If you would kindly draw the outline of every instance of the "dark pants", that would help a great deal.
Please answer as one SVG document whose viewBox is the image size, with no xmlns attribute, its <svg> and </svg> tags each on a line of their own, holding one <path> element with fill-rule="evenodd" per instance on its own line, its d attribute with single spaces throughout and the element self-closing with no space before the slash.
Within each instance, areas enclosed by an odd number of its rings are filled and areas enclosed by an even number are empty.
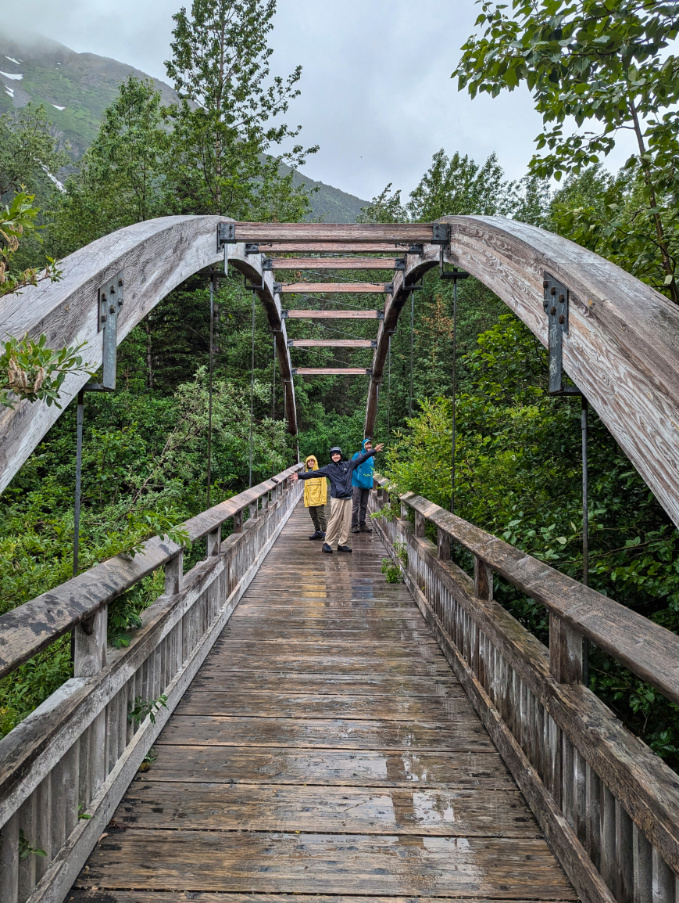
<svg viewBox="0 0 679 903">
<path fill-rule="evenodd" d="M 370 490 L 366 488 L 362 488 L 353 486 L 352 528 L 365 526 L 366 520 L 366 514 Z"/>
<path fill-rule="evenodd" d="M 309 506 L 308 509 L 316 531 L 326 533 L 326 515 L 324 506 L 321 505 L 317 506 Z"/>
</svg>

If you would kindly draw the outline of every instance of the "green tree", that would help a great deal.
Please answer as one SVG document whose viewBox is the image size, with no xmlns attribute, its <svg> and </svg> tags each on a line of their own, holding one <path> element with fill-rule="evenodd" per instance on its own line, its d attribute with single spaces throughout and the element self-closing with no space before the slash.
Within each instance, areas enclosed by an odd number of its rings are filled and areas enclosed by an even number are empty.
<svg viewBox="0 0 679 903">
<path fill-rule="evenodd" d="M 171 59 L 165 66 L 181 101 L 167 112 L 171 127 L 172 165 L 168 183 L 175 208 L 182 212 L 227 214 L 241 219 L 255 211 L 259 219 L 276 218 L 281 214 L 296 220 L 306 213 L 308 204 L 303 187 L 294 188 L 291 174 L 283 175 L 277 171 L 282 161 L 294 168 L 304 164 L 305 155 L 314 151 L 296 144 L 288 151 L 273 157 L 266 156 L 283 142 L 295 139 L 301 127 L 293 128 L 278 119 L 288 112 L 290 101 L 299 95 L 300 66 L 287 77 L 270 77 L 270 58 L 273 52 L 267 42 L 276 8 L 276 0 L 193 0 L 190 15 L 184 7 L 176 15 Z M 270 207 L 266 199 L 273 194 L 276 202 Z"/>
<path fill-rule="evenodd" d="M 25 187 L 34 194 L 47 195 L 54 189 L 56 176 L 69 159 L 51 132 L 51 124 L 47 119 L 44 106 L 29 105 L 20 110 L 0 116 L 0 198 L 6 202 Z"/>
<path fill-rule="evenodd" d="M 106 110 L 96 139 L 83 158 L 78 174 L 67 180 L 65 195 L 58 211 L 55 238 L 60 254 L 67 253 L 119 228 L 160 215 L 164 212 L 161 189 L 164 182 L 168 136 L 162 120 L 160 98 L 151 81 L 143 81 L 130 77 L 120 87 L 119 95 Z"/>
<path fill-rule="evenodd" d="M 409 214 L 401 200 L 401 190 L 392 190 L 392 183 L 389 183 L 379 195 L 373 198 L 370 204 L 362 209 L 357 219 L 358 222 L 371 223 L 387 223 L 408 222 Z"/>
<path fill-rule="evenodd" d="M 466 155 L 462 156 L 457 151 L 450 159 L 441 148 L 434 156 L 431 166 L 412 193 L 407 208 L 413 221 L 430 222 L 446 215 L 468 214 L 491 215 L 506 215 L 512 207 L 514 187 L 506 178 L 495 154 L 491 154 L 481 166 Z"/>
<path fill-rule="evenodd" d="M 654 231 L 646 239 L 653 244 L 656 261 L 655 284 L 666 289 L 674 302 L 679 303 L 679 288 L 674 277 L 679 231 L 675 210 L 679 186 L 678 157 L 679 57 L 666 52 L 679 32 L 679 7 L 668 0 L 512 0 L 511 6 L 491 0 L 484 0 L 476 25 L 482 32 L 469 38 L 455 73 L 460 90 L 466 87 L 472 96 L 482 91 L 496 97 L 502 89 L 512 90 L 524 82 L 532 92 L 536 109 L 543 117 L 544 129 L 537 139 L 538 148 L 547 152 L 533 157 L 533 172 L 560 179 L 564 173 L 579 173 L 583 168 L 600 162 L 613 148 L 620 131 L 632 130 L 638 148 L 625 165 L 632 176 L 639 176 L 638 210 L 646 210 Z M 627 211 L 611 206 L 608 230 L 625 235 L 629 222 Z M 571 120 L 577 127 L 571 134 L 566 133 Z M 593 130 L 583 130 L 583 125 L 592 123 Z"/>
</svg>

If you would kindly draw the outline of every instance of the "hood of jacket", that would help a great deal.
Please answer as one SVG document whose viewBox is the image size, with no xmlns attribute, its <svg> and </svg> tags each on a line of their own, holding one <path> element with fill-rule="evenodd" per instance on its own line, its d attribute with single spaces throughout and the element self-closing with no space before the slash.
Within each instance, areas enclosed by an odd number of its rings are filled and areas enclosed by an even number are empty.
<svg viewBox="0 0 679 903">
<path fill-rule="evenodd" d="M 313 455 L 309 455 L 305 460 L 305 465 L 307 470 L 314 470 L 318 469 L 318 462 L 317 458 Z"/>
</svg>

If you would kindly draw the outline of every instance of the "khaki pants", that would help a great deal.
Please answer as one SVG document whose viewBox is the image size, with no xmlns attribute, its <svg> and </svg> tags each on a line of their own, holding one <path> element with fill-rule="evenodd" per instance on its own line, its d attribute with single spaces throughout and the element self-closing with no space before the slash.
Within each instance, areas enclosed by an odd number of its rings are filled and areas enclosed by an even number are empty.
<svg viewBox="0 0 679 903">
<path fill-rule="evenodd" d="M 352 498 L 342 499 L 331 498 L 331 513 L 325 540 L 326 544 L 332 547 L 337 542 L 338 545 L 346 545 L 348 541 L 349 533 L 351 525 L 352 507 Z"/>
</svg>

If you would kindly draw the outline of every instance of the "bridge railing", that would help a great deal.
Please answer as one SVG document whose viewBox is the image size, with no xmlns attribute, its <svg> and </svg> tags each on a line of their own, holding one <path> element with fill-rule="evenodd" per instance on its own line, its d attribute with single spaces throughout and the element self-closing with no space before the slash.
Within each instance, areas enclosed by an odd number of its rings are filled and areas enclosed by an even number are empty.
<svg viewBox="0 0 679 903">
<path fill-rule="evenodd" d="M 61 903 L 164 724 L 202 663 L 299 499 L 302 484 L 289 480 L 296 466 L 196 516 L 183 525 L 191 541 L 207 537 L 207 557 L 184 575 L 182 547 L 170 541 L 152 537 L 135 556 L 117 555 L 0 618 L 0 676 L 6 675 L 69 631 L 75 634 L 74 675 L 0 742 L 0 903 Z M 107 643 L 107 607 L 116 597 L 162 567 L 165 573 L 165 592 L 142 614 L 142 623 L 125 649 L 112 649 Z M 232 518 L 233 533 L 222 542 L 221 527 Z"/>
<path fill-rule="evenodd" d="M 679 637 L 421 497 L 408 492 L 400 496 L 401 516 L 374 519 L 392 557 L 399 563 L 398 549 L 407 549 L 404 577 L 443 651 L 458 676 L 582 899 L 610 903 L 679 903 L 679 777 L 640 740 L 627 731 L 605 704 L 583 685 L 583 637 L 591 641 L 674 702 L 679 702 Z M 548 649 L 493 599 L 494 574 L 542 604 L 549 612 L 549 645 Z M 457 543 L 474 555 L 474 579 L 451 561 L 451 543 Z M 389 482 L 379 477 L 370 503 L 373 514 L 391 504 Z M 425 537 L 427 523 L 436 527 L 437 545 Z"/>
</svg>

